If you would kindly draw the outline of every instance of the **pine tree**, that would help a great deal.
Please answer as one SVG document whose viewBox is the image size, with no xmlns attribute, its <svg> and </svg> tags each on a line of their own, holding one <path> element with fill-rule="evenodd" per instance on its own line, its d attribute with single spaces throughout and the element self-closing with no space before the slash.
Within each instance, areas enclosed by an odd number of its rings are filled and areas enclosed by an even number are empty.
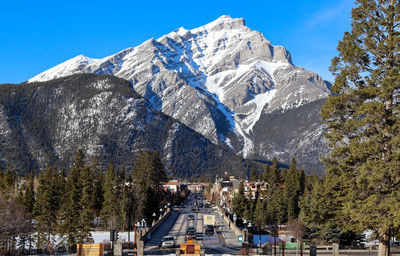
<svg viewBox="0 0 400 256">
<path fill-rule="evenodd" d="M 161 159 L 160 155 L 157 151 L 152 154 L 150 151 L 140 152 L 136 155 L 134 168 L 132 172 L 132 179 L 136 185 L 137 206 L 137 218 L 144 218 L 148 220 L 152 219 L 152 214 L 157 212 L 161 203 L 165 198 L 165 194 L 161 187 L 161 183 L 166 181 L 167 179 Z"/>
<path fill-rule="evenodd" d="M 292 158 L 289 171 L 286 174 L 284 185 L 284 192 L 283 190 L 285 203 L 287 204 L 287 214 L 288 214 L 287 218 L 288 220 L 292 220 L 297 218 L 299 213 L 299 208 L 298 203 L 301 192 L 300 178 L 299 173 L 296 168 L 296 163 L 294 158 Z"/>
<path fill-rule="evenodd" d="M 80 179 L 81 183 L 82 193 L 79 204 L 80 204 L 80 208 L 79 231 L 79 235 L 78 242 L 84 243 L 89 241 L 91 237 L 91 232 L 92 222 L 94 218 L 94 212 L 92 207 L 93 205 L 92 201 L 94 177 L 93 177 L 90 169 L 88 166 L 84 166 L 80 174 Z"/>
<path fill-rule="evenodd" d="M 130 226 L 134 223 L 134 218 L 136 210 L 136 205 L 135 194 L 132 186 L 131 185 L 127 185 L 123 187 L 123 190 L 121 204 L 121 212 L 123 220 L 124 226 L 127 226 L 130 230 Z M 130 183 L 129 180 L 128 183 Z"/>
<path fill-rule="evenodd" d="M 330 200 L 335 200 L 342 210 L 340 214 L 348 221 L 342 225 L 347 229 L 358 230 L 373 229 L 380 237 L 379 256 L 386 256 L 389 237 L 392 230 L 400 227 L 400 218 L 394 217 L 398 215 L 400 207 L 399 195 L 400 187 L 400 172 L 399 141 L 400 122 L 398 113 L 400 101 L 398 92 L 400 87 L 400 36 L 399 32 L 400 20 L 400 1 L 388 0 L 373 0 L 369 1 L 357 0 L 356 7 L 352 11 L 352 31 L 346 33 L 338 45 L 339 56 L 333 59 L 331 69 L 335 78 L 335 82 L 332 88 L 333 96 L 329 97 L 321 112 L 328 131 L 326 135 L 333 149 L 329 157 L 324 160 L 326 165 L 327 177 L 333 177 L 335 181 L 331 180 L 332 191 L 337 191 Z"/>
<path fill-rule="evenodd" d="M 59 209 L 60 201 L 56 185 L 58 176 L 56 170 L 47 166 L 45 170 L 41 172 L 38 182 L 37 193 L 37 198 L 33 208 L 33 211 L 35 219 L 35 228 L 37 232 L 38 241 L 43 242 L 45 241 L 50 242 L 51 236 L 55 233 L 57 226 L 57 214 Z"/>
<path fill-rule="evenodd" d="M 12 171 L 7 167 L 3 177 L 2 176 L 2 181 L 1 188 L 2 192 L 5 196 L 7 199 L 12 197 L 15 196 L 15 185 L 17 181 L 17 177 L 15 172 L 14 170 Z"/>
<path fill-rule="evenodd" d="M 250 177 L 250 181 L 254 182 L 258 180 L 258 174 L 254 167 L 251 168 Z"/>
<path fill-rule="evenodd" d="M 28 213 L 33 213 L 33 211 L 34 205 L 36 200 L 35 199 L 34 182 L 35 178 L 33 171 L 32 171 L 27 175 L 26 182 L 26 188 L 24 196 L 23 203 L 25 207 L 25 211 Z"/>
<path fill-rule="evenodd" d="M 119 200 L 117 191 L 118 189 L 117 179 L 115 173 L 114 164 L 110 163 L 105 176 L 103 186 L 104 195 L 104 199 L 102 208 L 101 213 L 103 223 L 107 224 L 111 228 L 117 228 L 119 220 L 118 221 L 119 213 Z"/>
<path fill-rule="evenodd" d="M 270 178 L 272 174 L 272 172 L 270 166 L 271 165 L 266 164 L 265 169 L 263 173 L 263 175 L 262 180 L 268 183 L 272 182 L 271 181 Z"/>
<path fill-rule="evenodd" d="M 95 217 L 98 217 L 102 208 L 103 200 L 104 200 L 103 193 L 103 188 L 104 176 L 103 172 L 99 167 L 99 165 L 97 157 L 93 157 L 91 161 L 91 167 L 90 165 L 91 172 L 94 178 L 93 181 L 93 191 L 92 195 L 91 206 L 94 211 L 95 215 Z"/>
<path fill-rule="evenodd" d="M 267 182 L 271 184 L 271 186 L 279 186 L 281 183 L 281 171 L 278 165 L 278 162 L 276 157 L 273 158 L 273 163 L 271 167 L 271 175 Z"/>
<path fill-rule="evenodd" d="M 244 185 L 242 181 L 239 185 L 238 193 L 234 196 L 233 201 L 233 210 L 237 215 L 238 217 L 242 218 L 246 217 L 245 214 L 248 204 L 248 202 L 246 198 L 244 190 Z"/>
<path fill-rule="evenodd" d="M 82 170 L 85 164 L 84 159 L 84 155 L 80 148 L 77 152 L 74 165 L 71 169 L 67 178 L 66 187 L 64 198 L 64 202 L 61 214 L 61 221 L 63 224 L 61 228 L 62 233 L 67 235 L 67 243 L 71 250 L 74 250 L 76 243 L 80 240 L 81 236 L 80 229 L 81 229 L 80 222 L 81 210 L 82 184 L 80 179 Z"/>
<path fill-rule="evenodd" d="M 265 225 L 265 209 L 265 205 L 261 197 L 258 197 L 255 207 L 254 216 L 255 222 L 261 227 L 264 223 Z"/>
</svg>

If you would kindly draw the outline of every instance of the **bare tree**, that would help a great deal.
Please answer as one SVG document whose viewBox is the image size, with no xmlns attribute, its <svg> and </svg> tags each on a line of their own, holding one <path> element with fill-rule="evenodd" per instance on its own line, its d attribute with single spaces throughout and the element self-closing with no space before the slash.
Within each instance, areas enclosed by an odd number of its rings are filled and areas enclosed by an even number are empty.
<svg viewBox="0 0 400 256">
<path fill-rule="evenodd" d="M 15 241 L 18 237 L 20 241 L 22 241 L 33 232 L 33 228 L 32 219 L 30 214 L 25 213 L 23 206 L 19 205 L 12 199 L 6 199 L 0 194 L 0 240 L 5 247 L 4 249 L 8 254 L 11 250 L 15 250 Z"/>
<path fill-rule="evenodd" d="M 295 238 L 297 242 L 300 240 L 304 233 L 304 227 L 302 223 L 298 220 L 296 219 L 292 219 L 294 220 L 290 220 L 287 224 L 287 230 L 291 232 Z"/>
</svg>

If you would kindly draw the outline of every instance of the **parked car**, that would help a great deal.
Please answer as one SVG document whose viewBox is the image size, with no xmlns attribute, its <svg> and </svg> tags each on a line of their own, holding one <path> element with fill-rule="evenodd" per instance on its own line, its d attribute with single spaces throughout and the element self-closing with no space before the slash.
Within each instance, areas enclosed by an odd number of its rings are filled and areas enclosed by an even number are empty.
<svg viewBox="0 0 400 256">
<path fill-rule="evenodd" d="M 162 248 L 173 248 L 175 247 L 175 243 L 174 238 L 173 236 L 164 236 L 163 240 L 162 241 L 162 245 L 161 243 Z"/>
<path fill-rule="evenodd" d="M 213 225 L 207 225 L 205 229 L 205 234 L 209 235 L 213 235 L 214 233 L 214 229 Z"/>
<path fill-rule="evenodd" d="M 188 216 L 188 220 L 194 220 L 194 215 L 190 214 Z"/>
<path fill-rule="evenodd" d="M 391 247 L 400 247 L 400 241 L 391 241 L 390 244 Z"/>
</svg>

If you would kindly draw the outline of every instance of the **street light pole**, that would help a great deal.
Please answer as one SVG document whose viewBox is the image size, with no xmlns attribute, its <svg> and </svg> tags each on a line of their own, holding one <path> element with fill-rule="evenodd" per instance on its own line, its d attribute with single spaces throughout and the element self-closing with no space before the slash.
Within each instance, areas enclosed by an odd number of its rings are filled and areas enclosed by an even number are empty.
<svg viewBox="0 0 400 256">
<path fill-rule="evenodd" d="M 244 239 L 243 237 L 244 242 L 247 242 L 247 222 L 245 219 L 243 222 L 244 226 L 244 230 L 243 228 L 244 232 Z"/>
<path fill-rule="evenodd" d="M 276 256 L 276 227 L 274 224 L 273 228 L 274 236 L 274 256 Z"/>
</svg>

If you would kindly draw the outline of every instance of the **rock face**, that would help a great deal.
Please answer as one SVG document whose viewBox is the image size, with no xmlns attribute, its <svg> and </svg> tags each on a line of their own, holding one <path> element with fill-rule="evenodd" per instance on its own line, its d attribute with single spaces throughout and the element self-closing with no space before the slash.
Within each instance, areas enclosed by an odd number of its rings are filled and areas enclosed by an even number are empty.
<svg viewBox="0 0 400 256">
<path fill-rule="evenodd" d="M 161 153 L 168 175 L 175 177 L 196 177 L 207 174 L 211 177 L 218 170 L 230 169 L 238 175 L 240 171 L 248 169 L 246 161 L 235 155 L 228 147 L 218 146 L 212 143 L 204 137 L 178 121 L 154 109 L 150 102 L 133 91 L 130 82 L 113 76 L 88 74 L 80 74 L 45 82 L 15 85 L 0 85 L 0 163 L 2 167 L 9 166 L 22 173 L 43 168 L 48 164 L 69 167 L 73 164 L 77 149 L 81 147 L 88 156 L 98 156 L 100 164 L 105 168 L 111 160 L 117 166 L 124 166 L 128 171 L 133 167 L 135 154 L 139 150 L 157 150 Z"/>
<path fill-rule="evenodd" d="M 255 139 L 262 137 L 269 141 L 276 141 L 276 138 L 267 138 L 262 134 L 274 129 L 274 122 L 263 122 L 264 129 L 254 129 L 262 120 L 266 120 L 270 114 L 285 117 L 287 112 L 323 99 L 331 93 L 328 84 L 318 75 L 293 65 L 290 54 L 284 47 L 272 45 L 262 34 L 247 27 L 243 19 L 234 19 L 228 16 L 223 16 L 204 26 L 190 30 L 180 28 L 157 39 L 151 39 L 136 47 L 126 49 L 114 55 L 101 59 L 93 59 L 80 55 L 34 77 L 29 82 L 44 81 L 72 74 L 81 73 L 109 74 L 129 80 L 133 85 L 134 90 L 149 100 L 153 107 L 175 118 L 216 144 L 227 144 L 232 151 L 245 157 L 266 160 L 275 155 L 281 162 L 288 162 L 292 156 L 299 156 L 299 152 L 307 151 L 307 155 L 301 154 L 300 159 L 308 158 L 312 165 L 302 161 L 297 161 L 300 166 L 315 172 L 322 172 L 322 167 L 318 156 L 327 152 L 327 143 L 322 140 L 321 120 L 317 118 L 309 121 L 307 134 L 314 134 L 299 147 L 295 140 L 280 138 L 285 146 L 264 147 L 266 142 Z M 304 131 L 300 132 L 294 126 L 290 133 L 295 136 L 304 136 Z M 308 152 L 315 141 L 321 141 L 321 147 Z M 308 116 L 306 112 L 301 118 Z M 304 110 L 311 110 L 305 106 Z"/>
</svg>

